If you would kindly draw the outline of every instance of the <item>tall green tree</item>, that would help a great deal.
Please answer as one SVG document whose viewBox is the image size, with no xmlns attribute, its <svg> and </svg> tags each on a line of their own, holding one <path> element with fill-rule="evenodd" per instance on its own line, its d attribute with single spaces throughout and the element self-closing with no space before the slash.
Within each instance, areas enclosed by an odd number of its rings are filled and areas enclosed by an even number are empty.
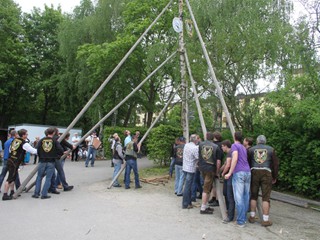
<svg viewBox="0 0 320 240">
<path fill-rule="evenodd" d="M 58 34 L 59 26 L 63 19 L 63 16 L 60 9 L 54 9 L 53 6 L 49 7 L 45 5 L 45 9 L 42 11 L 36 8 L 33 9 L 32 13 L 25 14 L 23 19 L 24 27 L 26 32 L 25 36 L 28 40 L 29 44 L 27 49 L 28 61 L 31 66 L 29 78 L 34 82 L 34 93 L 36 97 L 35 107 L 39 107 L 38 118 L 38 122 L 45 124 L 58 124 L 61 113 L 60 102 L 57 94 L 58 90 L 57 86 L 60 80 L 59 77 L 63 64 L 63 60 L 59 55 L 59 51 Z"/>
<path fill-rule="evenodd" d="M 26 43 L 24 37 L 24 30 L 21 24 L 20 10 L 16 4 L 11 0 L 2 0 L 0 3 L 0 79 L 0 127 L 5 127 L 9 124 L 16 123 L 25 119 L 24 115 L 26 108 L 30 109 L 27 101 L 29 97 L 28 86 L 25 76 L 28 70 L 28 65 L 25 50 Z"/>
<path fill-rule="evenodd" d="M 251 0 L 231 1 L 214 1 L 201 0 L 197 1 L 192 1 L 192 6 L 201 31 L 206 43 L 207 48 L 218 79 L 222 87 L 226 102 L 234 122 L 237 128 L 247 128 L 252 129 L 252 121 L 247 121 L 243 113 L 235 96 L 241 91 L 247 95 L 257 92 L 257 79 L 272 80 L 272 77 L 280 71 L 279 66 L 284 66 L 281 56 L 289 55 L 286 52 L 288 43 L 287 39 L 293 33 L 293 29 L 290 24 L 289 19 L 291 8 L 287 1 L 279 1 L 267 0 L 255 1 Z M 212 81 L 205 70 L 202 78 L 197 80 L 209 94 L 216 95 L 215 89 Z M 194 63 L 196 67 L 205 63 L 201 60 L 202 51 L 196 50 L 198 62 Z M 196 42 L 196 36 L 194 33 L 194 37 L 187 42 L 188 46 Z M 206 11 L 202 11 L 204 6 L 206 6 Z"/>
</svg>

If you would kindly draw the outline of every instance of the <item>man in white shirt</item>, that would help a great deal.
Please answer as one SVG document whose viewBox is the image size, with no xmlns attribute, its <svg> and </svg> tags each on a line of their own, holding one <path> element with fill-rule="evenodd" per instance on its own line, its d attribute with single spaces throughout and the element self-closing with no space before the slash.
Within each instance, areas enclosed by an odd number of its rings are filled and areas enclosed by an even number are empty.
<svg viewBox="0 0 320 240">
<path fill-rule="evenodd" d="M 124 146 L 125 148 L 127 144 L 132 141 L 131 132 L 128 130 L 125 131 L 125 137 L 126 135 L 124 142 Z"/>
<path fill-rule="evenodd" d="M 183 194 L 182 207 L 184 209 L 189 209 L 193 207 L 192 205 L 191 198 L 191 189 L 194 177 L 196 170 L 196 164 L 198 160 L 199 154 L 199 146 L 197 146 L 198 141 L 198 137 L 195 133 L 190 136 L 190 142 L 186 144 L 185 145 L 183 152 L 183 171 L 185 175 L 185 186 Z"/>
<path fill-rule="evenodd" d="M 78 161 L 78 156 L 79 148 L 79 144 L 72 152 L 72 156 L 71 161 Z M 79 137 L 77 132 L 75 133 L 74 134 L 74 135 L 71 140 L 72 140 L 72 144 L 75 145 L 80 141 L 80 137 Z"/>
<path fill-rule="evenodd" d="M 91 162 L 91 167 L 94 167 L 94 163 L 96 155 L 97 150 L 94 146 L 93 144 L 95 140 L 99 140 L 99 137 L 97 137 L 95 130 L 91 135 L 86 138 L 85 141 L 87 142 L 88 148 L 88 154 L 85 162 L 85 166 L 88 167 L 89 161 Z"/>
</svg>

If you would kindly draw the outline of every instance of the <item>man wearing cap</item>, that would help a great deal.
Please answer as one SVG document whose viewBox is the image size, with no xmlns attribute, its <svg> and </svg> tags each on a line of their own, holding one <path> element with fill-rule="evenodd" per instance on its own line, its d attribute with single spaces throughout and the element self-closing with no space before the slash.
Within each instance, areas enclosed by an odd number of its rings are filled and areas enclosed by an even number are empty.
<svg viewBox="0 0 320 240">
<path fill-rule="evenodd" d="M 266 138 L 263 134 L 257 137 L 257 145 L 249 149 L 249 156 L 248 158 L 250 162 L 252 179 L 251 180 L 251 190 L 250 213 L 249 222 L 254 224 L 255 220 L 255 215 L 259 190 L 260 186 L 262 193 L 262 204 L 263 218 L 261 221 L 261 225 L 265 227 L 273 225 L 269 219 L 270 201 L 270 197 L 272 186 L 276 181 L 278 175 L 279 161 L 275 153 L 275 150 L 270 146 L 266 145 Z"/>
<path fill-rule="evenodd" d="M 78 157 L 79 145 L 72 151 L 72 156 L 71 161 L 78 161 Z M 72 140 L 73 145 L 75 145 L 80 141 L 80 137 L 79 137 L 77 132 L 75 133 L 74 134 L 74 135 L 71 140 Z"/>
<path fill-rule="evenodd" d="M 88 148 L 88 154 L 87 158 L 85 162 L 85 166 L 88 167 L 89 162 L 91 162 L 91 167 L 94 167 L 94 164 L 97 150 L 93 145 L 93 143 L 95 139 L 99 140 L 99 138 L 97 136 L 95 131 L 93 131 L 91 135 L 86 138 L 85 141 L 87 142 Z"/>
<path fill-rule="evenodd" d="M 114 180 L 116 176 L 120 170 L 123 163 L 124 158 L 123 149 L 121 144 L 120 139 L 118 135 L 114 135 L 114 142 L 115 142 L 113 146 L 113 157 L 112 161 L 114 165 L 114 169 L 113 178 Z M 113 185 L 113 187 L 121 187 L 117 179 L 116 179 Z"/>
</svg>

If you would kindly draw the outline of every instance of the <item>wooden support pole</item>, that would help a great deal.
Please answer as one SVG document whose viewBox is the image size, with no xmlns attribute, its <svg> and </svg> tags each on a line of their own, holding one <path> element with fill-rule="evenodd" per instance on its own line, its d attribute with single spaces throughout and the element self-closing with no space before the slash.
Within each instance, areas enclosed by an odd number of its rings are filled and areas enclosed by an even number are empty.
<svg viewBox="0 0 320 240">
<path fill-rule="evenodd" d="M 221 213 L 222 219 L 227 219 L 226 207 L 223 195 L 223 190 L 221 186 L 221 184 L 219 178 L 215 178 L 215 182 L 217 198 L 218 198 L 220 211 Z"/>
<path fill-rule="evenodd" d="M 151 125 L 147 131 L 141 139 L 139 143 L 142 144 L 146 137 L 147 137 L 151 130 L 154 126 L 159 120 L 160 118 L 163 114 L 173 99 L 175 95 L 175 93 L 172 93 L 166 104 L 162 110 L 154 121 Z M 114 183 L 118 178 L 122 172 L 125 168 L 126 167 L 126 163 L 124 163 L 123 166 L 118 173 L 111 182 L 107 188 L 110 189 L 112 187 Z"/>
<path fill-rule="evenodd" d="M 21 185 L 16 191 L 13 196 L 14 199 L 16 199 L 26 186 L 36 173 L 37 173 L 39 166 L 37 165 L 28 176 L 22 183 Z"/>
<path fill-rule="evenodd" d="M 186 0 L 186 4 L 189 10 L 190 15 L 192 20 L 199 39 L 203 52 L 209 68 L 209 71 L 214 82 L 217 92 L 219 96 L 220 101 L 225 113 L 232 135 L 233 136 L 234 136 L 235 130 L 232 120 L 224 99 L 221 88 L 217 79 L 210 59 L 202 37 L 195 18 L 190 4 L 189 1 L 190 0 Z"/>
<path fill-rule="evenodd" d="M 183 135 L 187 141 L 185 142 L 189 142 L 189 121 L 188 116 L 189 118 L 188 99 L 188 85 L 185 77 L 186 75 L 185 54 L 184 55 L 185 50 L 184 35 L 183 29 L 179 34 L 179 42 L 180 62 L 180 66 L 181 86 L 181 123 L 183 131 Z M 181 21 L 183 27 L 183 0 L 179 0 L 179 17 Z"/>
<path fill-rule="evenodd" d="M 144 83 L 148 80 L 166 63 L 177 53 L 175 52 L 174 52 L 148 76 L 128 95 L 116 106 L 106 115 L 93 127 L 74 145 L 76 147 L 82 143 L 85 139 L 85 138 L 91 134 L 91 132 L 95 130 L 102 123 L 114 112 L 125 102 L 137 91 L 139 90 Z M 36 173 L 38 169 L 38 164 L 32 172 L 31 172 L 27 178 L 21 185 L 18 189 L 13 196 L 15 198 L 19 197 L 18 196 L 26 186 L 28 183 Z M 67 150 L 69 151 L 60 158 L 64 159 L 71 151 L 72 150 Z M 58 139 L 61 141 L 60 139 L 61 137 Z"/>
<path fill-rule="evenodd" d="M 203 139 L 206 140 L 206 135 L 207 131 L 203 115 L 199 99 L 197 91 L 195 86 L 195 82 L 193 77 L 189 60 L 186 49 L 185 50 L 185 56 L 186 64 L 188 71 L 192 87 L 194 96 L 196 103 L 198 113 L 202 130 L 203 134 Z"/>
<path fill-rule="evenodd" d="M 35 180 L 34 182 L 33 182 L 28 186 L 26 188 L 25 192 L 28 192 L 35 186 L 36 182 Z"/>
</svg>

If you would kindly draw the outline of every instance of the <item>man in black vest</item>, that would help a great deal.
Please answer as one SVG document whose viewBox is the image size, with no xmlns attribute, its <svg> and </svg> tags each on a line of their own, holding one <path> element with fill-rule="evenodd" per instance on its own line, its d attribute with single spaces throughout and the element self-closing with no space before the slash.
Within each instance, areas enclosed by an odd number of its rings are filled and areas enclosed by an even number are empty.
<svg viewBox="0 0 320 240">
<path fill-rule="evenodd" d="M 137 153 L 139 152 L 140 148 L 140 144 L 138 143 L 138 139 L 136 135 L 135 134 L 132 138 L 132 140 L 126 145 L 125 156 L 126 163 L 125 182 L 125 189 L 129 189 L 130 187 L 130 176 L 131 170 L 132 168 L 134 173 L 135 179 L 135 187 L 136 189 L 141 188 L 139 177 L 137 162 Z"/>
<path fill-rule="evenodd" d="M 124 157 L 123 153 L 123 149 L 121 143 L 120 137 L 118 135 L 114 135 L 114 142 L 115 140 L 114 148 L 112 152 L 113 153 L 112 155 L 113 159 L 112 160 L 114 167 L 113 179 L 115 179 L 116 176 L 120 170 L 123 163 Z M 116 179 L 113 185 L 113 187 L 121 187 L 117 179 Z"/>
<path fill-rule="evenodd" d="M 178 144 L 173 148 L 174 153 L 173 153 L 175 161 L 175 185 L 174 190 L 175 188 L 175 194 L 178 196 L 182 196 L 183 194 L 182 189 L 183 191 L 184 174 L 182 164 L 183 166 L 183 150 L 185 145 L 186 139 L 183 137 L 179 137 L 178 140 Z"/>
<path fill-rule="evenodd" d="M 47 199 L 52 196 L 48 196 L 48 191 L 50 187 L 52 177 L 54 172 L 56 159 L 59 155 L 63 154 L 63 149 L 60 144 L 57 140 L 53 138 L 55 133 L 55 128 L 48 128 L 45 132 L 46 137 L 42 138 L 39 142 L 37 147 L 39 159 L 38 168 L 38 172 L 35 189 L 34 195 L 31 196 L 34 198 L 39 198 L 40 194 L 41 186 L 42 179 L 45 174 L 46 178 L 45 182 L 41 192 L 41 199 Z"/>
<path fill-rule="evenodd" d="M 26 129 L 22 129 L 18 131 L 19 137 L 14 139 L 11 144 L 10 147 L 10 152 L 7 164 L 8 172 L 9 170 L 9 175 L 5 184 L 4 188 L 4 192 L 2 200 L 11 200 L 13 194 L 7 195 L 8 192 L 10 188 L 12 194 L 14 190 L 14 182 L 16 179 L 18 171 L 19 165 L 23 162 L 25 157 L 26 151 L 30 152 L 32 154 L 37 154 L 37 150 L 34 148 L 28 143 L 26 141 L 28 134 Z"/>
<path fill-rule="evenodd" d="M 266 144 L 266 138 L 263 134 L 257 137 L 257 145 L 249 149 L 249 154 L 248 158 L 250 162 L 252 179 L 251 177 L 251 200 L 250 202 L 251 208 L 249 220 L 250 224 L 255 222 L 255 214 L 257 203 L 259 189 L 261 186 L 262 196 L 262 201 L 263 219 L 261 219 L 261 225 L 266 227 L 272 225 L 272 223 L 269 219 L 270 197 L 272 186 L 276 181 L 278 174 L 279 161 L 275 154 L 275 150 L 271 147 Z"/>
<path fill-rule="evenodd" d="M 209 197 L 212 187 L 214 178 L 216 174 L 217 168 L 217 161 L 220 155 L 221 155 L 219 146 L 213 143 L 214 138 L 212 133 L 208 132 L 206 135 L 207 140 L 204 141 L 199 144 L 199 159 L 198 163 L 199 169 L 203 177 L 204 181 L 203 191 L 202 196 L 202 203 L 200 211 L 200 214 L 211 214 L 213 213 L 213 209 L 209 207 L 208 208 L 208 203 Z"/>
</svg>

